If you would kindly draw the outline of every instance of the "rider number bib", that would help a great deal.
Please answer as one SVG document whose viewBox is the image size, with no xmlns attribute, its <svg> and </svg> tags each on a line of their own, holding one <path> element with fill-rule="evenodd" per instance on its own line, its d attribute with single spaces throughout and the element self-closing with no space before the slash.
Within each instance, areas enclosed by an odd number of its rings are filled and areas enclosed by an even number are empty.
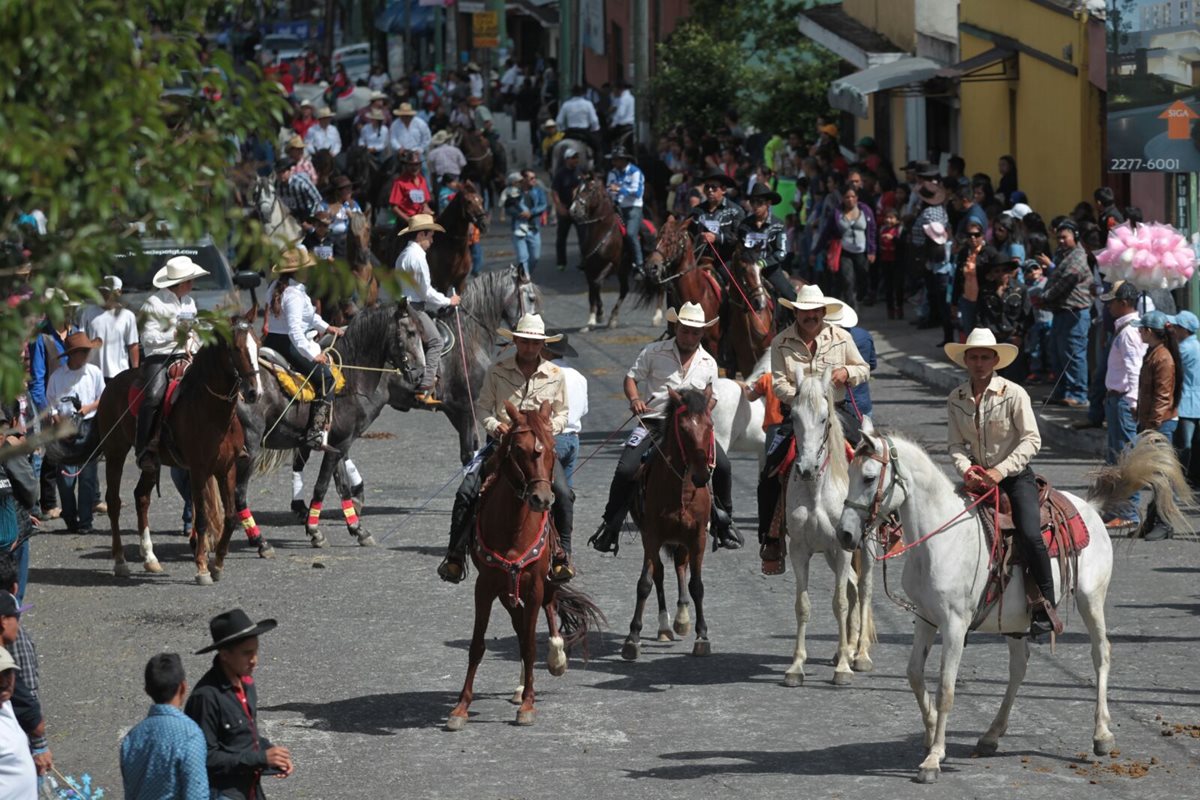
<svg viewBox="0 0 1200 800">
<path fill-rule="evenodd" d="M 703 225 L 707 230 L 707 231 L 714 234 L 719 234 L 721 226 L 719 220 L 705 219 L 701 221 Z"/>
<path fill-rule="evenodd" d="M 648 428 L 638 425 L 632 432 L 626 443 L 625 447 L 637 447 L 646 437 L 649 433 Z"/>
<path fill-rule="evenodd" d="M 318 260 L 333 260 L 333 247 L 329 245 L 319 245 L 314 247 L 314 254 Z"/>
<path fill-rule="evenodd" d="M 425 202 L 425 193 L 422 189 L 416 188 L 418 189 L 410 189 L 409 192 L 410 201 L 419 204 Z"/>
<path fill-rule="evenodd" d="M 746 232 L 744 242 L 745 247 L 752 249 L 760 249 L 765 248 L 767 241 L 767 234 L 762 232 Z"/>
</svg>

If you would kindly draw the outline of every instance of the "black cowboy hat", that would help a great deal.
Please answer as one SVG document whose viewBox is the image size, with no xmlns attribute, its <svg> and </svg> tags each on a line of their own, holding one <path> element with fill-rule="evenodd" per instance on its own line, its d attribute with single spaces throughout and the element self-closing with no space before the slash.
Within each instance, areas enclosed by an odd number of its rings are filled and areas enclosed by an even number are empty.
<svg viewBox="0 0 1200 800">
<path fill-rule="evenodd" d="M 545 344 L 544 349 L 556 358 L 567 358 L 571 359 L 578 358 L 578 353 L 573 346 L 569 344 L 567 334 L 561 334 L 562 338 L 555 342 Z"/>
<path fill-rule="evenodd" d="M 782 201 L 781 196 L 776 192 L 772 190 L 765 184 L 761 182 L 756 182 L 755 186 L 748 194 L 746 199 L 752 201 L 756 199 L 766 199 L 770 205 L 779 205 Z"/>
<path fill-rule="evenodd" d="M 699 182 L 701 186 L 711 181 L 723 184 L 727 189 L 736 189 L 737 185 L 735 181 L 718 168 L 710 168 L 701 178 Z"/>
<path fill-rule="evenodd" d="M 218 615 L 210 621 L 210 631 L 213 639 L 213 643 L 195 652 L 196 655 L 207 653 L 268 632 L 276 628 L 277 624 L 276 619 L 265 619 L 254 624 L 242 609 L 238 608 Z"/>
<path fill-rule="evenodd" d="M 627 149 L 622 146 L 616 146 L 610 154 L 610 160 L 614 160 L 620 158 L 636 163 L 636 159 L 631 155 Z"/>
</svg>

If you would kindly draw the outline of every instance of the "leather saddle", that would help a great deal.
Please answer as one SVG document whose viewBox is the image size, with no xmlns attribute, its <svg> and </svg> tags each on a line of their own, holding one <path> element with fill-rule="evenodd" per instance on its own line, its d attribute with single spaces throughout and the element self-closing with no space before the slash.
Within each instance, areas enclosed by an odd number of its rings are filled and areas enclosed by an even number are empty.
<svg viewBox="0 0 1200 800">
<path fill-rule="evenodd" d="M 1055 558 L 1061 554 L 1070 555 L 1084 549 L 1091 539 L 1088 529 L 1073 502 L 1055 488 L 1039 474 L 1036 478 L 1039 494 L 1040 526 L 1050 557 Z M 1007 493 L 1001 492 L 999 503 L 999 526 L 1003 537 L 1000 549 L 1001 555 L 1009 545 L 1015 532 L 1010 501 Z M 993 516 L 989 513 L 981 513 L 990 543 L 995 535 Z M 1022 563 L 1018 552 L 1010 561 L 1014 563 Z"/>
<path fill-rule="evenodd" d="M 182 358 L 171 362 L 167 365 L 168 383 L 163 399 L 159 420 L 166 420 L 170 415 L 179 385 L 191 363 L 191 358 Z M 144 382 L 140 379 L 133 382 L 129 388 L 127 398 L 130 414 L 136 419 L 140 412 L 144 397 Z"/>
<path fill-rule="evenodd" d="M 300 402 L 311 402 L 315 397 L 315 389 L 305 384 L 306 375 L 296 371 L 282 355 L 271 348 L 260 346 L 258 350 L 258 359 L 260 366 L 264 367 L 273 375 L 281 390 L 289 397 L 294 397 Z M 344 374 L 338 367 L 331 365 L 334 378 L 335 394 L 340 394 L 346 385 Z"/>
</svg>

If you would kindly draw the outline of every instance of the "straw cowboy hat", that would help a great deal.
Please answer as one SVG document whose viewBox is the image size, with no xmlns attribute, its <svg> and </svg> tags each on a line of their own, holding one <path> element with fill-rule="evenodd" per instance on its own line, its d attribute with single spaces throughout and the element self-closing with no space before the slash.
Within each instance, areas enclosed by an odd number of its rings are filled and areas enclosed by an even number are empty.
<svg viewBox="0 0 1200 800">
<path fill-rule="evenodd" d="M 311 266 L 316 262 L 308 251 L 296 248 L 284 251 L 279 260 L 272 268 L 272 273 L 277 275 L 293 273 Z"/>
<path fill-rule="evenodd" d="M 369 98 L 369 102 L 381 101 L 387 101 L 387 94 L 378 90 L 374 90 L 370 92 Z"/>
<path fill-rule="evenodd" d="M 398 236 L 402 236 L 423 231 L 445 232 L 444 228 L 435 222 L 433 216 L 428 214 L 415 214 L 410 220 L 408 227 L 399 232 Z"/>
<path fill-rule="evenodd" d="M 387 119 L 381 110 L 373 109 L 366 114 L 367 120 L 384 122 Z"/>
<path fill-rule="evenodd" d="M 77 351 L 88 351 L 102 347 L 102 340 L 99 338 L 93 339 L 89 338 L 87 334 L 81 331 L 76 331 L 68 336 L 64 343 L 64 352 L 68 355 Z"/>
<path fill-rule="evenodd" d="M 555 119 L 551 118 L 544 121 L 541 128 L 548 130 L 557 128 L 557 123 Z"/>
<path fill-rule="evenodd" d="M 404 102 L 406 103 L 401 103 L 399 107 L 393 111 L 393 115 L 400 117 L 411 116 L 415 116 L 416 112 L 410 103 Z"/>
<path fill-rule="evenodd" d="M 548 343 L 560 342 L 563 338 L 563 334 L 547 335 L 542 317 L 537 314 L 525 314 L 518 321 L 513 331 L 503 328 L 498 329 L 497 334 L 511 341 L 515 338 L 538 340 Z"/>
<path fill-rule="evenodd" d="M 327 106 L 323 106 L 316 112 L 316 117 L 318 120 L 328 118 L 333 118 L 335 115 L 333 111 Z"/>
<path fill-rule="evenodd" d="M 947 357 L 957 365 L 965 367 L 964 357 L 967 351 L 973 349 L 988 349 L 996 353 L 999 359 L 996 369 L 1003 369 L 1011 364 L 1016 358 L 1019 352 L 1017 346 L 1007 343 L 997 343 L 993 332 L 986 328 L 975 328 L 969 335 L 965 343 L 947 343 L 944 347 Z"/>
<path fill-rule="evenodd" d="M 447 143 L 452 139 L 452 135 L 450 131 L 444 129 L 438 131 L 432 135 L 430 142 L 431 146 L 435 146 Z"/>
<path fill-rule="evenodd" d="M 807 284 L 799 290 L 796 301 L 792 301 L 786 298 L 780 298 L 779 303 L 785 307 L 794 310 L 805 311 L 823 307 L 828 315 L 836 315 L 844 309 L 845 305 L 841 301 L 834 298 L 824 296 L 820 288 L 814 284 Z"/>
<path fill-rule="evenodd" d="M 157 288 L 168 288 L 196 278 L 210 274 L 209 272 L 198 265 L 189 256 L 181 255 L 172 258 L 160 269 L 156 272 L 151 283 Z"/>
<path fill-rule="evenodd" d="M 256 623 L 252 622 L 247 614 L 239 608 L 218 615 L 210 621 L 210 632 L 213 642 L 194 653 L 199 655 L 235 644 L 246 639 L 259 636 L 276 628 L 278 622 L 274 619 L 265 619 Z"/>
<path fill-rule="evenodd" d="M 288 140 L 285 148 L 289 150 L 294 149 L 304 149 L 305 144 L 302 138 L 298 135 L 293 135 Z"/>
<path fill-rule="evenodd" d="M 687 327 L 698 328 L 707 328 L 717 323 L 720 319 L 716 318 L 710 321 L 706 321 L 703 308 L 700 304 L 693 302 L 686 302 L 680 307 L 678 314 L 674 308 L 668 308 L 666 319 L 668 323 L 679 324 Z"/>
</svg>

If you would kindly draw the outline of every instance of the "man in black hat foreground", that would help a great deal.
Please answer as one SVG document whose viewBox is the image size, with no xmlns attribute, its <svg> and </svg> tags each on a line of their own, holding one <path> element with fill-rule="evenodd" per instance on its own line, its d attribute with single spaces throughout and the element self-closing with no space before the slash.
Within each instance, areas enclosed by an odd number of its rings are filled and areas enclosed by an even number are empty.
<svg viewBox="0 0 1200 800">
<path fill-rule="evenodd" d="M 286 779 L 292 772 L 294 767 L 289 751 L 283 747 L 274 745 L 258 732 L 256 716 L 257 698 L 253 672 L 258 663 L 259 636 L 277 627 L 276 619 L 266 619 L 254 624 L 243 610 L 235 609 L 214 617 L 209 623 L 213 643 L 197 651 L 197 655 L 216 650 L 212 668 L 198 681 L 184 711 L 202 728 L 207 746 L 207 767 L 210 786 L 217 797 L 235 800 L 255 800 L 263 797 L 260 780 L 263 773 Z"/>
<path fill-rule="evenodd" d="M 786 230 L 782 221 L 771 213 L 771 208 L 781 202 L 781 196 L 759 181 L 747 196 L 752 213 L 744 218 L 737 227 L 736 238 L 741 242 L 744 253 L 750 254 L 751 260 L 757 261 L 762 275 L 772 287 L 776 296 L 794 301 L 797 295 L 782 265 L 787 255 L 787 243 Z"/>
</svg>

